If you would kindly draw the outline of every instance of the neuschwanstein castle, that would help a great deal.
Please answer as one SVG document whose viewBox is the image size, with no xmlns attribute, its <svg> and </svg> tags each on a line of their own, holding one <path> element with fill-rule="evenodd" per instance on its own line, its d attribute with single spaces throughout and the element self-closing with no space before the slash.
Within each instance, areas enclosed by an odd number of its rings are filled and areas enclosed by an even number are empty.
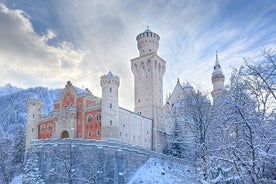
<svg viewBox="0 0 276 184">
<path fill-rule="evenodd" d="M 166 63 L 157 53 L 160 36 L 147 28 L 144 32 L 139 34 L 136 38 L 139 52 L 139 56 L 131 60 L 131 69 L 134 76 L 135 108 L 133 112 L 118 106 L 118 89 L 120 85 L 120 79 L 110 71 L 105 75 L 101 76 L 100 83 L 102 90 L 102 98 L 96 97 L 88 90 L 81 90 L 73 86 L 69 80 L 66 85 L 59 99 L 54 102 L 54 111 L 46 116 L 42 115 L 43 102 L 37 99 L 30 99 L 27 104 L 28 108 L 27 121 L 26 148 L 29 149 L 31 140 L 38 139 L 63 138 L 71 138 L 94 139 L 98 140 L 105 139 L 113 139 L 124 143 L 133 145 L 160 152 L 164 149 L 166 131 L 165 126 L 166 118 L 164 113 L 163 92 L 163 78 L 166 68 Z M 221 94 L 224 88 L 224 82 L 225 78 L 220 65 L 216 54 L 216 60 L 212 76 L 213 89 L 212 94 L 214 99 Z M 166 100 L 167 104 L 175 104 L 182 95 L 190 90 L 194 90 L 189 83 L 182 85 L 178 79 L 177 83 L 171 95 Z"/>
</svg>

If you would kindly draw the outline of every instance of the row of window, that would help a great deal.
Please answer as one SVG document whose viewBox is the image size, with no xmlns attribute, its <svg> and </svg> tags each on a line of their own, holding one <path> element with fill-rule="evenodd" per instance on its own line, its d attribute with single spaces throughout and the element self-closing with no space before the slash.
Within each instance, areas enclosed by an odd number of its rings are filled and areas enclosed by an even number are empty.
<svg viewBox="0 0 276 184">
<path fill-rule="evenodd" d="M 40 127 L 40 131 L 43 132 L 47 131 L 46 130 L 45 125 L 41 125 Z M 52 131 L 52 125 L 50 124 L 48 124 L 47 129 L 48 131 Z"/>
<path fill-rule="evenodd" d="M 88 123 L 92 123 L 93 119 L 92 115 L 88 115 L 87 120 Z M 101 121 L 101 116 L 102 115 L 98 114 L 96 116 L 96 121 Z"/>
<path fill-rule="evenodd" d="M 42 135 L 38 138 L 42 139 L 47 138 L 51 138 L 52 136 L 52 134 L 45 134 L 47 135 Z"/>
<path fill-rule="evenodd" d="M 101 126 L 101 124 L 95 124 L 94 126 L 95 130 L 96 128 L 100 128 Z M 87 131 L 89 128 L 94 129 L 93 128 L 92 124 L 90 127 L 88 126 L 86 126 Z"/>
<path fill-rule="evenodd" d="M 92 135 L 92 132 L 89 131 L 88 133 L 88 137 L 92 137 L 93 133 Z M 97 130 L 96 135 L 96 136 L 100 136 L 100 130 Z"/>
<path fill-rule="evenodd" d="M 126 132 L 125 135 L 126 139 L 128 136 L 128 134 Z M 120 134 L 121 138 L 123 135 L 121 131 Z M 138 141 L 140 141 L 140 135 L 138 138 Z M 135 139 L 135 135 L 133 135 L 133 139 Z M 144 141 L 147 142 L 146 138 L 145 137 Z"/>
</svg>

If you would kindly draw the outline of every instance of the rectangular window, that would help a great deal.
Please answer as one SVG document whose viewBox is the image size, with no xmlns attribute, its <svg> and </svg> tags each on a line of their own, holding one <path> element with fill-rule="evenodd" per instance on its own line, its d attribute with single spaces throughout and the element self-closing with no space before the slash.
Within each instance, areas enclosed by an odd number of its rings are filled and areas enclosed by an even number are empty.
<svg viewBox="0 0 276 184">
<path fill-rule="evenodd" d="M 100 136 L 100 130 L 97 130 L 97 136 Z"/>
<path fill-rule="evenodd" d="M 99 121 L 101 120 L 101 115 L 99 114 L 98 113 L 96 117 L 98 122 Z"/>
<path fill-rule="evenodd" d="M 112 108 L 112 103 L 110 103 L 110 108 Z"/>
<path fill-rule="evenodd" d="M 112 88 L 110 88 L 110 94 L 112 92 Z"/>
<path fill-rule="evenodd" d="M 92 121 L 92 116 L 90 114 L 88 117 L 88 123 L 91 123 Z"/>
<path fill-rule="evenodd" d="M 110 120 L 110 126 L 112 126 L 112 120 Z"/>
</svg>

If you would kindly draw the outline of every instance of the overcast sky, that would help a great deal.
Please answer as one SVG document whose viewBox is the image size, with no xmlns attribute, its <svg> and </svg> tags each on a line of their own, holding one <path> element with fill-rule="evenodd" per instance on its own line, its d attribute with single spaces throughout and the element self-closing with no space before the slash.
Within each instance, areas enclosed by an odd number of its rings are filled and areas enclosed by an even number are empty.
<svg viewBox="0 0 276 184">
<path fill-rule="evenodd" d="M 236 67 L 242 64 L 243 57 L 256 59 L 264 48 L 276 48 L 276 0 L 234 0 L 230 1 L 218 0 L 207 1 L 203 0 L 164 0 L 156 1 L 142 0 L 136 1 L 124 0 L 120 1 L 116 0 L 101 1 L 91 0 L 49 0 L 45 1 L 39 0 L 32 1 L 22 0 L 0 0 L 0 69 L 0 86 L 9 83 L 23 88 L 41 86 L 52 88 L 63 88 L 67 81 L 71 80 L 74 86 L 89 88 L 97 96 L 101 97 L 101 90 L 98 78 L 110 70 L 120 77 L 121 83 L 119 90 L 120 97 L 119 102 L 122 106 L 132 110 L 133 106 L 134 90 L 133 77 L 130 67 L 130 59 L 137 57 L 138 53 L 135 37 L 145 30 L 147 26 L 161 37 L 158 53 L 167 63 L 167 69 L 164 79 L 164 93 L 173 91 L 177 78 L 182 82 L 189 80 L 192 85 L 199 87 L 206 92 L 211 92 L 212 86 L 210 78 L 215 60 L 215 53 L 218 49 L 219 59 L 228 83 L 231 72 L 231 67 Z"/>
</svg>

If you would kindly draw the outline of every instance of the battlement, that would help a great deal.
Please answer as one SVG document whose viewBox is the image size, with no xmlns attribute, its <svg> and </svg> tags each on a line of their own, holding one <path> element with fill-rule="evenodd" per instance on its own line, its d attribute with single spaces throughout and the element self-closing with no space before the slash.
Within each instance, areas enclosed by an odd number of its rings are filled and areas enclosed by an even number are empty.
<svg viewBox="0 0 276 184">
<path fill-rule="evenodd" d="M 110 70 L 107 75 L 105 75 L 101 76 L 100 80 L 100 84 L 102 87 L 110 85 L 114 85 L 119 86 L 120 84 L 120 80 L 118 76 L 115 75 L 114 76 Z"/>
<path fill-rule="evenodd" d="M 142 56 L 151 53 L 156 53 L 157 55 L 157 51 L 159 47 L 159 42 L 160 38 L 158 34 L 152 32 L 148 29 L 144 32 L 139 34 L 136 38 L 137 42 L 137 46 L 139 51 L 140 56 Z"/>
</svg>

